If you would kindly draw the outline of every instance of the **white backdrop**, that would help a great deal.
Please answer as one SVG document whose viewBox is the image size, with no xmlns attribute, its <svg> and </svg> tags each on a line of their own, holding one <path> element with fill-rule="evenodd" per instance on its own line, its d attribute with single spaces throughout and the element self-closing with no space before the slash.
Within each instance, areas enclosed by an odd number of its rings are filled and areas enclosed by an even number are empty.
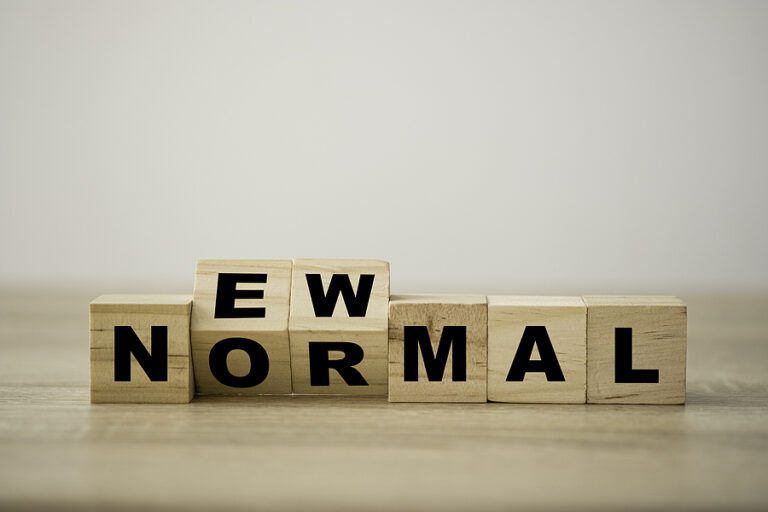
<svg viewBox="0 0 768 512">
<path fill-rule="evenodd" d="M 159 280 L 191 287 L 197 257 L 274 258 L 301 256 L 377 257 L 391 261 L 393 290 L 471 291 L 618 290 L 675 293 L 682 289 L 764 289 L 768 287 L 768 209 L 764 198 L 768 185 L 768 2 L 442 2 L 372 2 L 0 1 L 0 283 L 91 283 L 113 292 L 117 283 Z"/>
</svg>

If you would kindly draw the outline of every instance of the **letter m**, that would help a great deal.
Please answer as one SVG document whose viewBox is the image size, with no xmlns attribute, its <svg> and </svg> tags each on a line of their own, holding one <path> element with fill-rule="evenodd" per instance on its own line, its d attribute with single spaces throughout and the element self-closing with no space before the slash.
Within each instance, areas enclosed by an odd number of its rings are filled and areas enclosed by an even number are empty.
<svg viewBox="0 0 768 512">
<path fill-rule="evenodd" d="M 461 382 L 466 381 L 466 326 L 447 326 L 443 327 L 436 355 L 434 352 L 427 326 L 404 326 L 404 380 L 408 382 L 418 381 L 418 355 L 421 350 L 427 375 L 429 381 L 442 381 L 447 364 L 449 353 L 452 349 L 452 381 Z"/>
</svg>

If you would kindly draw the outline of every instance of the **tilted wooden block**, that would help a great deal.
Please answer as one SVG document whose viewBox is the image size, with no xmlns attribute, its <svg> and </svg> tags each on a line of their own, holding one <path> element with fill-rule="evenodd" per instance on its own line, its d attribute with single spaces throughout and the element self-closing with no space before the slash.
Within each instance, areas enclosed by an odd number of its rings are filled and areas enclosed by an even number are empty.
<svg viewBox="0 0 768 512">
<path fill-rule="evenodd" d="M 586 307 L 580 297 L 558 297 L 488 296 L 488 397 L 489 401 L 528 403 L 586 403 Z"/>
<path fill-rule="evenodd" d="M 391 297 L 389 308 L 389 402 L 485 402 L 487 398 L 487 302 L 485 296 L 432 296 L 405 295 Z"/>
<path fill-rule="evenodd" d="M 288 324 L 292 262 L 288 260 L 201 260 L 197 263 L 191 324 L 191 341 L 197 390 L 201 394 L 229 394 L 246 395 L 291 393 L 291 375 Z"/>
<path fill-rule="evenodd" d="M 102 295 L 90 303 L 90 369 L 91 403 L 188 403 L 194 395 L 194 386 L 189 337 L 190 312 L 192 300 L 189 295 Z"/>
<path fill-rule="evenodd" d="M 630 296 L 584 296 L 583 300 L 587 306 L 587 402 L 593 403 L 638 404 L 681 404 L 685 402 L 686 377 L 686 347 L 687 313 L 685 304 L 676 297 Z"/>
<path fill-rule="evenodd" d="M 294 259 L 293 267 L 289 329 L 290 337 L 293 392 L 300 394 L 330 394 L 385 395 L 387 390 L 387 306 L 389 298 L 389 264 L 385 261 L 361 259 Z"/>
</svg>

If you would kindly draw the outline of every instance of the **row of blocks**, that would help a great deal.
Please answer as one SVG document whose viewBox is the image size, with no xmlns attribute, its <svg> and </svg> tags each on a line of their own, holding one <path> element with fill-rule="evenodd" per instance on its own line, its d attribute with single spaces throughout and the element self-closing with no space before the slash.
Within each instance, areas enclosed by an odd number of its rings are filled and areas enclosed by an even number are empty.
<svg viewBox="0 0 768 512">
<path fill-rule="evenodd" d="M 389 263 L 377 260 L 343 259 L 298 259 L 291 260 L 202 260 L 198 262 L 193 297 L 178 295 L 103 295 L 90 304 L 91 401 L 104 403 L 137 402 L 181 403 L 190 401 L 195 394 L 226 395 L 298 394 L 387 395 L 390 402 L 463 402 L 684 404 L 685 396 L 687 311 L 684 303 L 675 297 L 637 296 L 536 297 L 510 296 L 429 295 L 389 296 Z"/>
</svg>

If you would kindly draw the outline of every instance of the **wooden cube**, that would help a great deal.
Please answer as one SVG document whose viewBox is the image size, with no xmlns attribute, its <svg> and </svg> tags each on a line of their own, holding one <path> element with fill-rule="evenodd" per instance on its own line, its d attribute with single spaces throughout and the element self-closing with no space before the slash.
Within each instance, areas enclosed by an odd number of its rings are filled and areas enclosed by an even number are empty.
<svg viewBox="0 0 768 512">
<path fill-rule="evenodd" d="M 681 404 L 685 402 L 686 377 L 686 347 L 687 313 L 685 304 L 677 297 L 633 296 L 584 296 L 583 300 L 587 306 L 587 402 L 593 403 L 636 404 Z"/>
<path fill-rule="evenodd" d="M 189 329 L 192 298 L 187 295 L 102 295 L 90 303 L 90 371 L 91 403 L 187 403 L 194 397 L 194 384 L 190 348 Z"/>
<path fill-rule="evenodd" d="M 291 260 L 200 260 L 197 264 L 191 325 L 191 343 L 198 394 L 236 395 L 291 394 L 290 347 L 288 329 L 291 273 L 292 265 Z"/>
<path fill-rule="evenodd" d="M 487 398 L 487 302 L 485 296 L 433 296 L 404 295 L 391 297 L 389 308 L 389 402 L 485 402 Z"/>
<path fill-rule="evenodd" d="M 389 264 L 385 261 L 361 259 L 295 259 L 293 263 L 289 330 L 290 334 L 292 377 L 294 394 L 384 395 L 387 391 L 387 308 L 389 298 Z"/>
<path fill-rule="evenodd" d="M 558 297 L 488 296 L 488 400 L 500 402 L 535 403 L 586 403 L 586 307 L 580 297 Z"/>
</svg>

